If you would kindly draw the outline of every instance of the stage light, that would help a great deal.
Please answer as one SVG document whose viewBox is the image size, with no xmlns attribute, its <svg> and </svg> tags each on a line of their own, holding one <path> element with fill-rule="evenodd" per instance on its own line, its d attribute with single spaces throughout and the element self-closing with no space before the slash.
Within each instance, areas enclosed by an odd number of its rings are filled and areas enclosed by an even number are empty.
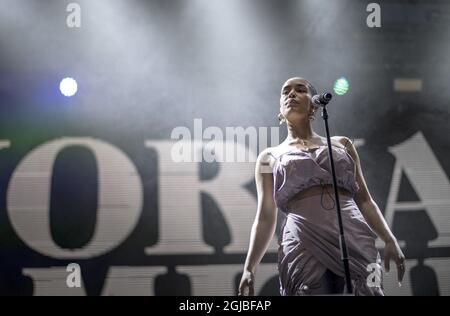
<svg viewBox="0 0 450 316">
<path fill-rule="evenodd" d="M 60 82 L 60 90 L 63 95 L 67 97 L 70 97 L 76 94 L 77 90 L 77 83 L 73 78 L 67 77 Z"/>
<path fill-rule="evenodd" d="M 334 84 L 334 92 L 338 95 L 343 95 L 348 92 L 349 88 L 349 83 L 347 79 L 343 77 L 342 77 L 338 79 L 337 79 Z"/>
</svg>

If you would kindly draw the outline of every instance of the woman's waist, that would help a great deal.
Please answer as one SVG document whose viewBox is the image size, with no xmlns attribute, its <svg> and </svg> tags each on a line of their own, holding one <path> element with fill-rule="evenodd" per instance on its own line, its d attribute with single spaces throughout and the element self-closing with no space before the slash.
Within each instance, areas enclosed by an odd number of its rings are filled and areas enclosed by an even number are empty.
<svg viewBox="0 0 450 316">
<path fill-rule="evenodd" d="M 334 198 L 335 196 L 334 190 L 332 184 L 328 184 L 324 185 L 316 185 L 303 190 L 297 193 L 287 202 L 287 206 L 291 205 L 291 204 L 307 198 L 309 197 L 316 196 L 326 195 Z M 347 190 L 340 187 L 338 187 L 338 193 L 339 197 L 353 198 L 353 194 Z"/>
</svg>

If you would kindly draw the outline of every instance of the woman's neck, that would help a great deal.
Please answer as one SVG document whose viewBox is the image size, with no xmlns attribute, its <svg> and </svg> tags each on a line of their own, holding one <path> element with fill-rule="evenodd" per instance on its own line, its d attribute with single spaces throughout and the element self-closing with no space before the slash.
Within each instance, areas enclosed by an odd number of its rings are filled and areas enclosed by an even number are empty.
<svg viewBox="0 0 450 316">
<path fill-rule="evenodd" d="M 299 140 L 310 140 L 318 136 L 312 129 L 310 122 L 309 123 L 309 120 L 303 124 L 293 125 L 289 123 L 288 124 L 287 129 L 288 127 L 288 135 L 286 140 L 289 142 Z"/>
</svg>

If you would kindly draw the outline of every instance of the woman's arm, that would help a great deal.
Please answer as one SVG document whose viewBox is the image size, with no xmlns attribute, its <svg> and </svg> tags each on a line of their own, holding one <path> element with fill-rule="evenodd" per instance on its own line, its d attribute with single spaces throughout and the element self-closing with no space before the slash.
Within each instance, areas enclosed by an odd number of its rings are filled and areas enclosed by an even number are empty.
<svg viewBox="0 0 450 316">
<path fill-rule="evenodd" d="M 251 231 L 249 248 L 244 267 L 244 272 L 239 289 L 239 294 L 244 294 L 245 290 L 249 287 L 249 296 L 254 294 L 253 282 L 254 274 L 258 265 L 265 253 L 275 231 L 277 215 L 277 208 L 273 199 L 273 177 L 269 161 L 268 148 L 258 155 L 255 170 L 255 177 L 257 192 L 257 213 Z"/>
<path fill-rule="evenodd" d="M 404 260 L 405 258 L 400 248 L 396 239 L 385 220 L 378 206 L 371 196 L 368 189 L 363 175 L 359 157 L 355 147 L 347 137 L 340 137 L 338 141 L 347 148 L 348 152 L 355 162 L 356 172 L 356 180 L 359 186 L 359 190 L 355 194 L 354 199 L 359 209 L 369 225 L 375 232 L 385 243 L 384 257 L 386 270 L 389 271 L 389 265 L 390 259 L 394 260 L 397 264 L 399 275 L 399 282 L 403 278 L 404 270 Z"/>
</svg>

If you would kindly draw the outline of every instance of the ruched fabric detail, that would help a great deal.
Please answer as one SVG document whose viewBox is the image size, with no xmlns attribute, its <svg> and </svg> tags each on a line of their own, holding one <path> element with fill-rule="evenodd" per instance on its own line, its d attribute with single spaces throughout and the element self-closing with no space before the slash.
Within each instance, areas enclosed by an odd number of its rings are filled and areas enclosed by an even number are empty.
<svg viewBox="0 0 450 316">
<path fill-rule="evenodd" d="M 273 197 L 278 208 L 286 213 L 286 205 L 290 199 L 300 192 L 310 187 L 318 185 L 328 185 L 333 183 L 330 163 L 328 157 L 328 150 L 326 145 L 303 149 L 292 149 L 278 157 L 273 167 L 274 187 Z M 356 166 L 352 158 L 344 148 L 340 148 L 333 146 L 333 156 L 337 181 L 337 186 L 346 190 L 353 194 L 357 192 L 359 188 L 355 178 L 355 170 Z"/>
</svg>

